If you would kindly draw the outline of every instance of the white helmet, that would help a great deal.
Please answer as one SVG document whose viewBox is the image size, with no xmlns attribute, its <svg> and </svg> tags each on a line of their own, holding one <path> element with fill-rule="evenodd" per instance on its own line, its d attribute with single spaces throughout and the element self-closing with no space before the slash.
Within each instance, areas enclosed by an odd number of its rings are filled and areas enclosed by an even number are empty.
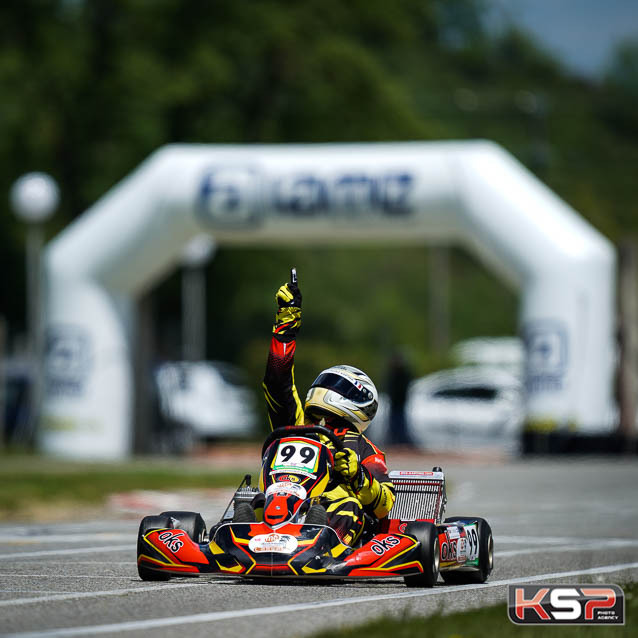
<svg viewBox="0 0 638 638">
<path fill-rule="evenodd" d="M 313 383 L 306 397 L 305 412 L 318 416 L 327 414 L 340 417 L 356 427 L 362 433 L 367 427 L 376 414 L 378 406 L 378 393 L 374 384 L 368 376 L 359 369 L 346 365 L 337 365 L 329 368 L 321 372 Z"/>
</svg>

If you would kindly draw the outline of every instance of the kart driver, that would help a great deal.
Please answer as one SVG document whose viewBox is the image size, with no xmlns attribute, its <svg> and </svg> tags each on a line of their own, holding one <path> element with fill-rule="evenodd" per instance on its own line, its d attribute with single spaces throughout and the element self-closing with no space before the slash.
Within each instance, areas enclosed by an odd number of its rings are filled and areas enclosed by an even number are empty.
<svg viewBox="0 0 638 638">
<path fill-rule="evenodd" d="M 321 372 L 309 389 L 303 410 L 294 381 L 294 358 L 297 334 L 301 324 L 301 308 L 302 296 L 295 280 L 296 273 L 290 283 L 282 285 L 276 294 L 277 310 L 263 385 L 271 428 L 293 425 L 323 425 L 329 428 L 343 441 L 345 449 L 334 454 L 334 465 L 338 478 L 338 485 L 323 495 L 322 502 L 327 511 L 329 524 L 345 545 L 353 545 L 363 529 L 364 512 L 376 520 L 386 517 L 394 502 L 394 487 L 389 478 L 384 454 L 362 434 L 376 413 L 378 405 L 377 390 L 370 378 L 360 370 L 346 365 L 333 366 Z"/>
</svg>

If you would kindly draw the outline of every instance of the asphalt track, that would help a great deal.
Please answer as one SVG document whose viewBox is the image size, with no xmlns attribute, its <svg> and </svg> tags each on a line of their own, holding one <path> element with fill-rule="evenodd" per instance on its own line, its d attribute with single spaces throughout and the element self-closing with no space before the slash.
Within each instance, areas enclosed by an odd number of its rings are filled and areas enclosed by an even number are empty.
<svg viewBox="0 0 638 638">
<path fill-rule="evenodd" d="M 384 580 L 326 585 L 260 584 L 216 577 L 195 579 L 177 578 L 167 583 L 145 583 L 138 579 L 135 564 L 136 520 L 125 520 L 39 525 L 0 524 L 0 632 L 4 635 L 29 636 L 172 636 L 179 635 L 215 637 L 258 635 L 264 638 L 308 636 L 320 630 L 360 623 L 379 615 L 428 615 L 438 610 L 446 612 L 506 601 L 508 583 L 545 582 L 589 582 L 622 583 L 638 580 L 638 463 L 634 460 L 565 460 L 512 463 L 447 463 L 448 491 L 448 515 L 478 515 L 489 519 L 495 536 L 495 570 L 485 585 L 448 587 L 441 583 L 432 589 L 407 589 L 401 580 Z M 217 514 L 212 506 L 205 517 L 210 523 Z M 429 469 L 412 465 L 406 469 Z"/>
</svg>

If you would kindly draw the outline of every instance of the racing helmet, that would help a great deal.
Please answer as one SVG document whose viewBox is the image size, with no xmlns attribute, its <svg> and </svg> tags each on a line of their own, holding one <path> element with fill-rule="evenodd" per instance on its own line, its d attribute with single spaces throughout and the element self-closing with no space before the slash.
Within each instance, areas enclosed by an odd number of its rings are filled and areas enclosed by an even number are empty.
<svg viewBox="0 0 638 638">
<path fill-rule="evenodd" d="M 322 371 L 312 384 L 305 401 L 305 413 L 320 417 L 325 416 L 335 416 L 346 421 L 357 428 L 360 433 L 364 431 L 376 414 L 378 406 L 378 392 L 372 380 L 363 371 L 348 365 L 337 365 Z"/>
</svg>

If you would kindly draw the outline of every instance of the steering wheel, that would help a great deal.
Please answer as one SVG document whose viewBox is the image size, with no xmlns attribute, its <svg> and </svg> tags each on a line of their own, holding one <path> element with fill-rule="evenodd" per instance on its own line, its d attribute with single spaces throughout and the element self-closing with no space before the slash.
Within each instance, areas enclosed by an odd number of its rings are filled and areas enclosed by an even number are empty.
<svg viewBox="0 0 638 638">
<path fill-rule="evenodd" d="M 275 429 L 269 434 L 264 442 L 262 449 L 262 458 L 272 443 L 277 440 L 289 436 L 302 436 L 308 434 L 319 434 L 327 437 L 334 446 L 337 451 L 342 451 L 344 448 L 343 442 L 329 429 L 323 426 L 317 425 L 312 426 L 288 426 Z"/>
</svg>

